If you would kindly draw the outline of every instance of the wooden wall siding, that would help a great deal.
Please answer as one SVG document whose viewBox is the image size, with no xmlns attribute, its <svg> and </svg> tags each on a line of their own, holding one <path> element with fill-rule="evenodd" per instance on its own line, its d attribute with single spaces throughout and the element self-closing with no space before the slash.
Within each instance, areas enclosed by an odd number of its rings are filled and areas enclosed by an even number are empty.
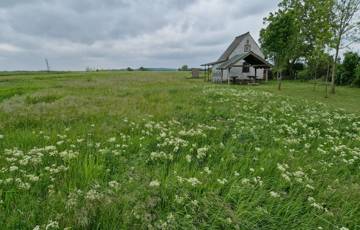
<svg viewBox="0 0 360 230">
<path fill-rule="evenodd" d="M 218 68 L 220 64 L 217 64 L 213 66 L 212 73 L 212 77 L 213 81 L 217 82 L 223 80 L 223 81 L 227 81 L 229 77 L 234 76 L 238 76 L 238 79 L 242 80 L 246 80 L 249 79 L 249 76 L 255 76 L 255 68 L 251 67 L 249 73 L 243 73 L 241 67 L 235 67 L 231 68 L 230 73 L 226 70 L 223 71 L 223 75 L 221 80 L 221 70 L 217 69 Z M 260 49 L 258 45 L 251 35 L 247 33 L 238 37 L 241 37 L 241 41 L 239 43 L 236 47 L 237 48 L 232 47 L 228 47 L 227 51 L 225 53 L 228 52 L 229 48 L 233 49 L 232 50 L 231 55 L 230 53 L 229 58 L 233 57 L 240 54 L 246 53 L 244 49 L 245 45 L 249 44 L 251 47 L 251 51 L 263 58 L 265 58 L 265 56 Z M 264 69 L 261 68 L 257 69 L 257 79 L 265 79 Z M 244 61 L 240 61 L 235 65 L 241 65 L 245 62 Z M 234 41 L 233 43 L 229 46 L 233 46 Z M 224 54 L 220 57 L 223 58 Z M 249 41 L 249 43 L 246 42 Z"/>
</svg>

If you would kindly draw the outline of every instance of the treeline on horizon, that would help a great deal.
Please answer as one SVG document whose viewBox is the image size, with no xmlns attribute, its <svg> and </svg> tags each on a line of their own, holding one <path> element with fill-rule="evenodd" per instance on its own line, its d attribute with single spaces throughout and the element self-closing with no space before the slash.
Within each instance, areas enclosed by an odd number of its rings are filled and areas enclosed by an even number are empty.
<svg viewBox="0 0 360 230">
<path fill-rule="evenodd" d="M 343 58 L 340 58 L 341 54 L 351 45 L 360 41 L 360 22 L 359 18 L 360 0 L 283 0 L 279 3 L 278 8 L 275 12 L 271 12 L 264 20 L 265 27 L 260 32 L 260 40 L 261 47 L 268 59 L 274 63 L 273 73 L 278 80 L 279 84 L 278 88 L 281 89 L 281 81 L 283 78 L 290 79 L 299 79 L 308 80 L 313 79 L 319 81 L 331 82 L 331 93 L 335 93 L 335 85 L 348 85 L 360 87 L 360 54 L 353 51 L 344 53 Z"/>
<path fill-rule="evenodd" d="M 85 71 L 77 70 L 63 70 L 65 71 L 53 70 L 49 71 L 43 70 L 7 70 L 3 71 L 0 71 L 0 76 L 4 76 L 23 75 L 31 75 L 35 73 L 38 74 L 65 74 L 73 72 L 83 72 Z M 179 69 L 167 68 L 135 68 L 127 67 L 129 68 L 113 69 L 107 69 L 93 68 L 89 69 L 87 68 L 86 67 L 85 72 L 97 72 L 106 71 L 104 72 L 113 71 L 154 71 L 158 72 L 165 71 L 176 71 Z"/>
</svg>

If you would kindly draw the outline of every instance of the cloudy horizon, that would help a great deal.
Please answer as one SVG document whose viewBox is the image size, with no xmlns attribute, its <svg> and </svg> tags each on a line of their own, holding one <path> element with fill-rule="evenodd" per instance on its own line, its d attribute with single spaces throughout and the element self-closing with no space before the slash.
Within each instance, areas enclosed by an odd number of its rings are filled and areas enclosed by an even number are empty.
<svg viewBox="0 0 360 230">
<path fill-rule="evenodd" d="M 141 0 L 76 0 L 1 0 L 0 5 L 0 70 L 45 70 L 45 58 L 48 59 L 52 70 L 83 70 L 87 67 L 108 69 L 113 68 L 123 68 L 129 66 L 136 68 L 141 66 L 152 67 L 176 68 L 184 64 L 191 66 L 198 66 L 203 63 L 217 59 L 236 36 L 249 31 L 257 41 L 259 32 L 263 25 L 263 18 L 276 9 L 278 1 L 272 0 L 154 0 L 150 3 Z"/>
</svg>

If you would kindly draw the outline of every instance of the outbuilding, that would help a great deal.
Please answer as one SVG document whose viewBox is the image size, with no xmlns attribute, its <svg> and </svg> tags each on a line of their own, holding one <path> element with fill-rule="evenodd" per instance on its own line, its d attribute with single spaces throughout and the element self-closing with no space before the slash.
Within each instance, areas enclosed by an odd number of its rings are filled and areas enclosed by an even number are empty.
<svg viewBox="0 0 360 230">
<path fill-rule="evenodd" d="M 255 82 L 258 80 L 267 80 L 271 64 L 265 60 L 265 56 L 258 45 L 249 32 L 248 32 L 235 38 L 234 40 L 226 50 L 220 57 L 217 61 L 212 62 L 201 65 L 205 67 L 207 79 L 215 82 Z"/>
</svg>

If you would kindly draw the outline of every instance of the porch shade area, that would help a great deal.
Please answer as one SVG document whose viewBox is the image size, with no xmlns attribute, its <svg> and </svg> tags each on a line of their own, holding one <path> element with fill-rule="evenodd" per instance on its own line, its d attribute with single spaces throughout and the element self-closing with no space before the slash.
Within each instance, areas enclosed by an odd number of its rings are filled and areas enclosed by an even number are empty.
<svg viewBox="0 0 360 230">
<path fill-rule="evenodd" d="M 222 60 L 208 63 L 201 65 L 205 67 L 205 80 L 210 80 L 210 69 L 214 67 L 219 70 L 221 70 L 221 78 L 223 78 L 223 71 L 226 70 L 230 72 L 231 68 L 236 67 L 244 67 L 244 64 L 238 64 L 239 61 L 244 60 L 246 64 L 245 67 L 251 67 L 255 68 L 255 79 L 253 80 L 256 80 L 257 69 L 267 69 L 267 70 L 272 68 L 272 65 L 269 63 L 263 58 L 251 51 L 246 53 L 236 55 L 226 60 Z"/>
<path fill-rule="evenodd" d="M 220 65 L 216 68 L 221 70 L 228 69 L 234 67 L 242 67 L 245 65 L 238 65 L 235 63 L 237 63 L 242 60 L 243 60 L 249 65 L 255 68 L 260 68 L 269 69 L 271 68 L 271 64 L 269 64 L 266 60 L 252 52 L 249 52 L 247 53 L 236 55 L 228 60 L 220 64 Z"/>
</svg>

